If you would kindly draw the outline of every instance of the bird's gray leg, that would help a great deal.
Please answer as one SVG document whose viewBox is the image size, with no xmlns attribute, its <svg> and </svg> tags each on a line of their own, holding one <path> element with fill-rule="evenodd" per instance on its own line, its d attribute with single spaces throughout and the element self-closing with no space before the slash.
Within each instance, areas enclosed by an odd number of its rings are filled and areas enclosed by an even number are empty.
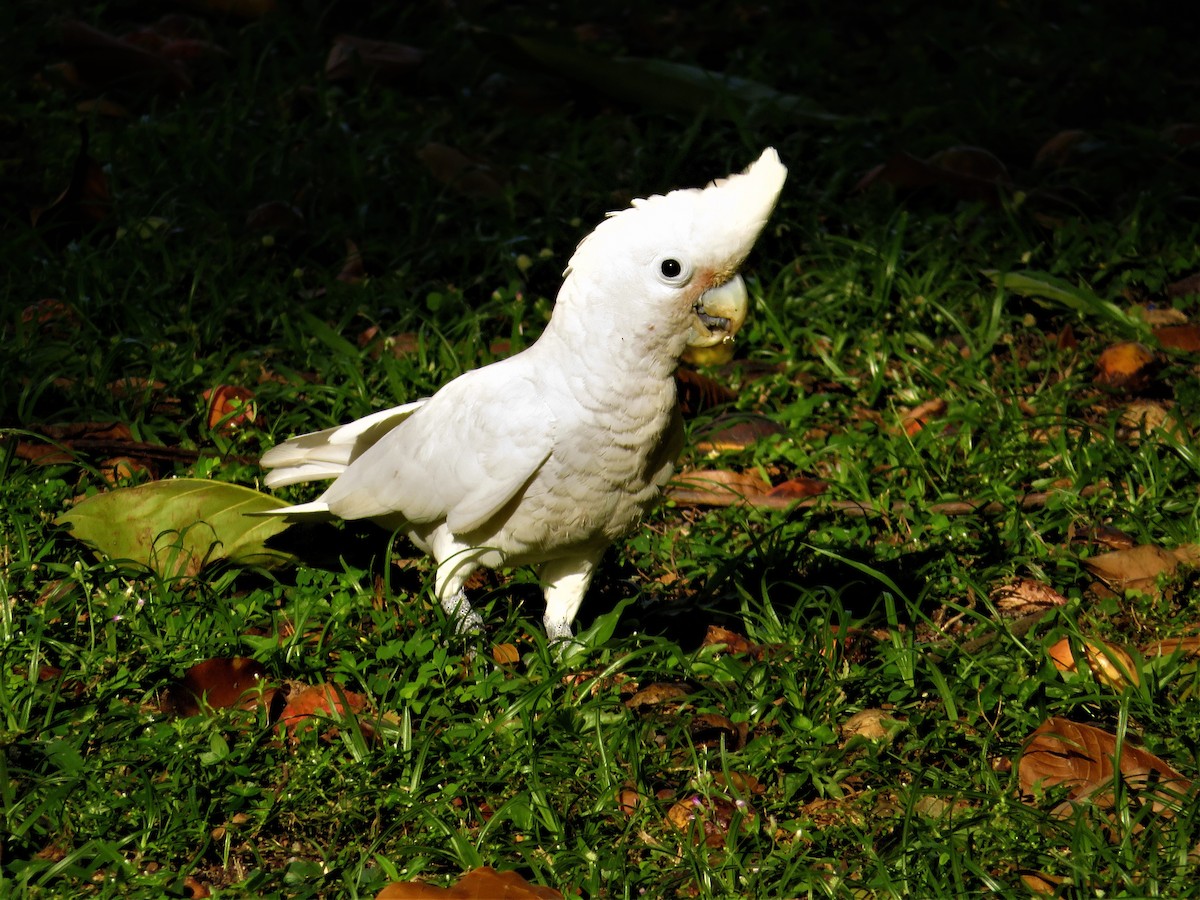
<svg viewBox="0 0 1200 900">
<path fill-rule="evenodd" d="M 440 604 L 447 615 L 454 622 L 457 635 L 484 630 L 481 617 L 472 607 L 462 586 L 478 566 L 473 559 L 461 554 L 450 558 L 439 564 L 435 576 L 435 592 Z"/>
<path fill-rule="evenodd" d="M 551 560 L 543 564 L 539 570 L 539 577 L 542 583 L 546 606 L 544 624 L 548 639 L 553 642 L 572 638 L 572 623 L 584 598 L 602 551 L 589 556 L 569 557 Z"/>
</svg>

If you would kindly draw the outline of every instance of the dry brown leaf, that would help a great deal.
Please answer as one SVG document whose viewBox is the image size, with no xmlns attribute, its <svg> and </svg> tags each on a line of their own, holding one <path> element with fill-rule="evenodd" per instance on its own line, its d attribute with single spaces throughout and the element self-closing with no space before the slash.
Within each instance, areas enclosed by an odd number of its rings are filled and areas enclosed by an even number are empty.
<svg viewBox="0 0 1200 900">
<path fill-rule="evenodd" d="M 207 422 L 210 429 L 224 435 L 232 434 L 242 427 L 253 424 L 256 419 L 256 407 L 253 401 L 254 395 L 250 389 L 240 386 L 220 385 L 215 388 L 205 390 L 201 396 L 208 402 Z"/>
<path fill-rule="evenodd" d="M 503 196 L 504 188 L 487 163 L 469 157 L 457 149 L 441 143 L 429 142 L 419 149 L 416 155 L 436 180 L 451 187 L 464 196 L 479 199 L 493 199 Z"/>
<path fill-rule="evenodd" d="M 110 213 L 112 200 L 107 178 L 101 166 L 89 154 L 90 135 L 86 126 L 80 126 L 80 148 L 75 159 L 70 180 L 65 190 L 48 206 L 31 210 L 31 224 L 40 229 L 62 229 L 67 237 L 89 228 L 106 219 Z"/>
<path fill-rule="evenodd" d="M 233 657 L 229 658 L 214 658 L 198 663 L 187 670 L 182 681 L 165 690 L 160 704 L 164 713 L 182 716 L 198 715 L 206 707 L 214 710 L 238 706 L 244 709 L 251 709 L 260 704 L 269 706 L 275 697 L 276 689 L 266 686 L 267 671 L 262 664 L 250 658 Z"/>
<path fill-rule="evenodd" d="M 1065 879 L 1055 876 L 1051 876 L 1044 873 L 1025 871 L 1020 876 L 1023 882 L 1032 893 L 1045 896 L 1056 896 L 1060 886 L 1064 883 Z"/>
<path fill-rule="evenodd" d="M 1084 663 L 1097 681 L 1117 691 L 1123 690 L 1126 686 L 1139 684 L 1141 673 L 1129 652 L 1123 646 L 1092 638 L 1085 638 L 1078 640 L 1084 655 Z M 1063 637 L 1046 651 L 1059 671 L 1076 672 L 1080 669 L 1069 638 Z"/>
<path fill-rule="evenodd" d="M 498 665 L 505 666 L 513 666 L 519 664 L 521 658 L 520 653 L 515 645 L 511 643 L 503 643 L 492 646 L 492 655 L 494 660 Z"/>
<path fill-rule="evenodd" d="M 88 86 L 99 88 L 111 86 L 147 88 L 173 94 L 184 93 L 192 87 L 192 82 L 183 66 L 176 60 L 167 58 L 160 51 L 165 40 L 154 41 L 152 46 L 146 46 L 153 31 L 146 29 L 120 38 L 112 36 L 78 20 L 66 20 L 61 26 L 62 45 L 77 77 Z"/>
<path fill-rule="evenodd" d="M 906 434 L 911 437 L 921 430 L 930 422 L 943 417 L 948 407 L 947 401 L 940 398 L 935 398 L 922 403 L 902 417 L 902 427 Z"/>
<path fill-rule="evenodd" d="M 1169 349 L 1190 353 L 1200 353 L 1200 326 L 1193 324 L 1177 324 L 1158 327 L 1153 330 L 1153 335 L 1162 347 Z"/>
<path fill-rule="evenodd" d="M 772 505 L 787 503 L 792 501 L 814 497 L 824 493 L 828 488 L 828 482 L 817 479 L 798 477 L 777 484 L 768 491 L 766 496 L 768 500 L 773 501 Z"/>
<path fill-rule="evenodd" d="M 956 146 L 939 152 L 923 161 L 905 153 L 897 153 L 885 163 L 871 170 L 856 184 L 856 190 L 862 190 L 878 182 L 905 189 L 915 189 L 939 186 L 947 188 L 959 199 L 994 201 L 999 199 L 1001 186 L 1008 184 L 1010 180 L 1006 168 L 998 158 L 984 149 L 970 146 Z"/>
<path fill-rule="evenodd" d="M 711 646 L 716 645 L 723 646 L 725 652 L 732 655 L 755 654 L 760 648 L 738 633 L 715 624 L 709 624 L 701 646 Z"/>
<path fill-rule="evenodd" d="M 748 830 L 752 827 L 756 813 L 746 800 L 721 796 L 705 797 L 699 794 L 692 794 L 677 802 L 668 811 L 667 822 L 677 830 L 689 834 L 695 843 L 702 843 L 713 849 L 723 847 L 728 834 L 735 821 L 740 819 L 742 830 Z"/>
<path fill-rule="evenodd" d="M 734 401 L 736 396 L 733 391 L 713 379 L 686 368 L 678 368 L 675 374 L 677 393 L 680 407 L 683 415 L 690 416 L 716 406 Z"/>
<path fill-rule="evenodd" d="M 626 706 L 631 710 L 677 702 L 686 698 L 692 691 L 686 686 L 681 684 L 656 682 L 643 687 L 625 701 Z"/>
<path fill-rule="evenodd" d="M 1175 572 L 1180 560 L 1175 554 L 1153 545 L 1139 545 L 1126 550 L 1116 550 L 1083 560 L 1083 566 L 1114 590 L 1119 591 L 1136 591 L 1155 597 L 1161 594 L 1158 584 L 1160 577 L 1169 577 Z"/>
<path fill-rule="evenodd" d="M 287 729 L 290 737 L 295 739 L 301 730 L 311 728 L 317 718 L 342 718 L 349 712 L 356 715 L 366 709 L 368 700 L 362 695 L 330 684 L 306 688 L 288 700 L 278 719 Z M 359 720 L 359 727 L 366 738 L 373 736 L 374 730 L 367 721 Z M 333 727 L 326 735 L 336 735 L 337 729 Z"/>
<path fill-rule="evenodd" d="M 1047 167 L 1052 168 L 1060 168 L 1068 161 L 1077 145 L 1088 136 L 1087 132 L 1079 129 L 1069 129 L 1060 131 L 1045 141 L 1035 155 L 1033 163 L 1035 168 Z"/>
<path fill-rule="evenodd" d="M 716 451 L 734 451 L 744 449 L 753 445 L 764 438 L 785 432 L 785 427 L 763 416 L 740 413 L 733 417 L 715 420 L 696 443 L 696 449 L 706 453 Z"/>
<path fill-rule="evenodd" d="M 676 475 L 667 488 L 667 498 L 678 504 L 690 505 L 730 506 L 745 502 L 757 496 L 765 495 L 772 487 L 756 471 L 736 472 L 725 470 L 685 470 Z"/>
<path fill-rule="evenodd" d="M 1096 382 L 1111 387 L 1131 391 L 1137 391 L 1146 387 L 1152 378 L 1155 359 L 1154 354 L 1142 344 L 1134 341 L 1125 341 L 1112 345 L 1102 352 L 1097 362 Z"/>
<path fill-rule="evenodd" d="M 185 4 L 194 9 L 213 13 L 226 14 L 246 19 L 257 19 L 274 12 L 278 6 L 277 0 L 182 0 Z"/>
<path fill-rule="evenodd" d="M 360 284 L 366 276 L 362 254 L 355 242 L 345 239 L 346 257 L 342 268 L 337 276 L 337 280 L 349 284 Z"/>
<path fill-rule="evenodd" d="M 989 597 L 1003 615 L 1021 617 L 1065 605 L 1068 599 L 1049 586 L 1034 579 L 1019 578 L 1010 583 L 996 587 Z"/>
<path fill-rule="evenodd" d="M 303 230 L 306 224 L 303 212 L 293 205 L 279 201 L 268 201 L 253 208 L 247 214 L 244 225 L 248 231 L 289 234 L 297 233 Z"/>
<path fill-rule="evenodd" d="M 1150 798 L 1156 812 L 1168 814 L 1179 805 L 1179 797 L 1190 790 L 1191 782 L 1161 759 L 1127 742 L 1122 745 L 1119 759 L 1115 759 L 1117 751 L 1116 736 L 1100 729 L 1053 716 L 1036 729 L 1027 741 L 1019 761 L 1018 776 L 1023 792 L 1031 799 L 1037 791 L 1065 785 L 1070 800 L 1094 799 L 1111 805 L 1115 778 L 1118 774 L 1127 787 Z"/>
<path fill-rule="evenodd" d="M 716 749 L 724 745 L 727 750 L 736 751 L 745 746 L 748 736 L 748 726 L 746 722 L 734 723 L 729 717 L 714 713 L 704 713 L 693 716 L 688 723 L 688 729 L 693 745 L 698 748 Z"/>
<path fill-rule="evenodd" d="M 211 893 L 208 886 L 193 876 L 187 876 L 184 881 L 183 886 L 187 893 L 187 897 L 191 900 L 200 900 L 211 897 Z"/>
<path fill-rule="evenodd" d="M 482 867 L 469 871 L 451 888 L 443 888 L 414 882 L 394 883 L 386 887 L 376 896 L 376 900 L 563 900 L 563 894 L 550 888 L 531 884 L 518 873 L 511 871 L 500 872 L 490 867 Z"/>
<path fill-rule="evenodd" d="M 892 711 L 874 708 L 868 708 L 852 715 L 840 726 L 839 731 L 843 744 L 856 737 L 874 741 L 888 740 L 893 732 L 893 727 L 898 723 Z"/>
<path fill-rule="evenodd" d="M 1142 656 L 1148 658 L 1169 657 L 1177 653 L 1183 656 L 1200 656 L 1200 634 L 1159 640 L 1144 645 L 1140 650 Z"/>
<path fill-rule="evenodd" d="M 1165 289 L 1165 293 L 1168 298 L 1174 298 L 1190 296 L 1200 296 L 1200 272 L 1197 272 L 1176 281 L 1168 285 Z"/>
<path fill-rule="evenodd" d="M 383 80 L 393 81 L 406 76 L 423 61 L 425 54 L 420 49 L 395 42 L 383 41 L 343 34 L 336 37 L 326 61 L 325 76 L 332 81 L 351 78 L 361 71 Z"/>
</svg>

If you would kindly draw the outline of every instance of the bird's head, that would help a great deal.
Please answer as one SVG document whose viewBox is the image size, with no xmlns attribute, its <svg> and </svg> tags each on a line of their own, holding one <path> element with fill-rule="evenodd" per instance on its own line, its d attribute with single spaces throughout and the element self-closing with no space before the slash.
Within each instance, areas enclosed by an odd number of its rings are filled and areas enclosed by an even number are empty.
<svg viewBox="0 0 1200 900">
<path fill-rule="evenodd" d="M 773 210 L 787 174 L 774 148 L 769 148 L 746 171 L 716 180 L 703 189 L 684 189 L 633 201 L 629 208 L 609 215 L 578 247 L 567 269 L 567 283 L 586 280 L 590 287 L 584 293 L 590 314 L 603 312 L 614 328 L 640 330 L 656 335 L 675 357 L 686 348 L 710 347 L 731 339 L 745 321 L 748 303 L 746 289 L 738 271 Z"/>
</svg>

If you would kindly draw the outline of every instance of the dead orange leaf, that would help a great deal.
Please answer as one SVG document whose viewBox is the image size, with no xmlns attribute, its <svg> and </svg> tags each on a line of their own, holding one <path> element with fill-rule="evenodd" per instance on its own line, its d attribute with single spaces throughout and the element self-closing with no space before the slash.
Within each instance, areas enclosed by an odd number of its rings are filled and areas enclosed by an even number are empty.
<svg viewBox="0 0 1200 900">
<path fill-rule="evenodd" d="M 702 452 L 741 450 L 753 445 L 765 438 L 786 431 L 783 426 L 763 416 L 755 415 L 739 414 L 724 421 L 718 418 L 696 443 L 696 449 Z"/>
<path fill-rule="evenodd" d="M 1098 728 L 1053 716 L 1036 729 L 1027 741 L 1019 762 L 1018 775 L 1022 790 L 1031 799 L 1038 790 L 1061 786 L 1067 787 L 1069 800 L 1098 799 L 1110 804 L 1115 780 L 1119 776 L 1130 790 L 1148 795 L 1157 812 L 1168 814 L 1179 805 L 1179 797 L 1190 789 L 1191 782 L 1161 759 L 1127 742 L 1123 743 L 1118 757 L 1117 737 Z"/>
<path fill-rule="evenodd" d="M 738 504 L 767 493 L 771 487 L 756 471 L 736 472 L 726 470 L 686 470 L 677 474 L 666 490 L 668 498 L 678 504 L 689 505 L 729 506 Z"/>
<path fill-rule="evenodd" d="M 710 624 L 707 628 L 706 634 L 702 642 L 702 646 L 709 646 L 718 645 L 724 647 L 725 652 L 734 655 L 753 654 L 759 650 L 758 646 L 754 644 L 745 637 L 735 632 L 718 625 Z"/>
<path fill-rule="evenodd" d="M 345 239 L 346 257 L 342 268 L 337 276 L 337 280 L 349 284 L 360 284 L 366 276 L 362 254 L 355 242 Z"/>
<path fill-rule="evenodd" d="M 877 182 L 905 189 L 918 189 L 932 187 L 945 187 L 960 199 L 995 202 L 999 199 L 1001 188 L 1010 182 L 1007 170 L 1001 161 L 987 150 L 971 146 L 956 146 L 937 152 L 924 161 L 904 152 L 895 154 L 886 162 L 867 173 L 856 185 L 856 190 L 863 190 Z"/>
<path fill-rule="evenodd" d="M 1060 131 L 1045 141 L 1034 156 L 1034 168 L 1059 168 L 1066 164 L 1076 148 L 1088 135 L 1085 131 L 1078 129 L 1070 129 Z"/>
<path fill-rule="evenodd" d="M 204 390 L 202 396 L 208 403 L 207 423 L 209 428 L 227 436 L 244 426 L 253 424 L 256 418 L 256 408 L 253 401 L 254 395 L 252 391 L 245 387 L 229 385 L 220 385 L 216 388 Z"/>
<path fill-rule="evenodd" d="M 1055 608 L 1066 604 L 1067 599 L 1049 586 L 1034 579 L 1019 578 L 1008 584 L 997 587 L 990 593 L 990 598 L 1000 612 L 1006 615 L 1020 617 Z"/>
<path fill-rule="evenodd" d="M 714 849 L 724 846 L 727 836 L 735 822 L 740 822 L 744 831 L 752 827 L 756 813 L 746 800 L 720 796 L 703 796 L 699 794 L 692 794 L 672 805 L 667 815 L 667 822 L 677 830 L 689 834 L 694 842 Z"/>
<path fill-rule="evenodd" d="M 1143 646 L 1140 651 L 1145 658 L 1166 657 L 1171 656 L 1177 653 L 1183 656 L 1200 656 L 1200 634 L 1166 639 L 1151 642 Z"/>
<path fill-rule="evenodd" d="M 1175 573 L 1180 561 L 1180 556 L 1153 545 L 1139 545 L 1129 549 L 1112 551 L 1083 560 L 1083 566 L 1114 590 L 1121 591 L 1133 590 L 1152 596 L 1160 596 L 1158 584 L 1160 577 L 1169 577 Z"/>
<path fill-rule="evenodd" d="M 906 434 L 911 437 L 924 428 L 930 422 L 943 417 L 948 407 L 947 401 L 940 398 L 934 398 L 920 404 L 905 415 L 902 420 L 902 426 Z"/>
<path fill-rule="evenodd" d="M 420 49 L 395 42 L 377 40 L 344 34 L 336 37 L 326 61 L 325 75 L 331 81 L 351 78 L 361 71 L 385 80 L 393 81 L 406 75 L 423 61 L 425 54 Z"/>
<path fill-rule="evenodd" d="M 1165 289 L 1165 293 L 1168 298 L 1174 298 L 1190 296 L 1200 296 L 1200 272 L 1197 272 L 1176 281 L 1168 285 Z"/>
<path fill-rule="evenodd" d="M 488 164 L 469 157 L 457 149 L 441 143 L 429 142 L 419 149 L 416 155 L 435 179 L 465 196 L 478 199 L 494 199 L 503 196 L 504 188 Z"/>
<path fill-rule="evenodd" d="M 735 398 L 734 392 L 715 380 L 687 368 L 680 368 L 676 371 L 675 378 L 680 408 L 686 417 L 721 404 L 732 402 Z"/>
<path fill-rule="evenodd" d="M 510 643 L 496 644 L 492 648 L 492 655 L 494 660 L 498 665 L 505 666 L 513 666 L 519 663 L 521 658 L 520 653 L 515 645 Z"/>
<path fill-rule="evenodd" d="M 1133 341 L 1115 343 L 1102 352 L 1097 362 L 1096 382 L 1110 387 L 1132 391 L 1140 390 L 1149 385 L 1155 360 L 1154 354 L 1142 344 Z"/>
<path fill-rule="evenodd" d="M 625 701 L 625 705 L 632 710 L 648 707 L 661 706 L 668 703 L 673 703 L 684 700 L 692 691 L 683 684 L 655 682 L 640 689 Z"/>
<path fill-rule="evenodd" d="M 1200 352 L 1200 326 L 1193 324 L 1178 324 L 1161 326 L 1153 330 L 1153 335 L 1162 347 L 1189 353 L 1195 353 Z"/>
<path fill-rule="evenodd" d="M 215 710 L 237 706 L 250 710 L 261 703 L 269 705 L 274 697 L 274 689 L 265 687 L 267 672 L 262 664 L 250 658 L 233 657 L 208 659 L 189 668 L 181 681 L 167 690 L 162 698 L 161 705 L 164 712 L 182 716 L 198 715 L 205 707 Z"/>
<path fill-rule="evenodd" d="M 279 721 L 287 728 L 290 737 L 295 739 L 301 730 L 311 728 L 316 718 L 341 718 L 349 713 L 358 714 L 368 707 L 365 696 L 328 684 L 306 688 L 290 699 L 281 713 Z M 371 737 L 375 730 L 366 722 L 360 720 L 358 724 L 365 737 Z M 336 729 L 331 729 L 331 734 L 336 734 Z"/>
<path fill-rule="evenodd" d="M 563 894 L 553 889 L 532 884 L 516 872 L 510 871 L 501 872 L 489 867 L 482 867 L 469 871 L 451 888 L 443 888 L 414 882 L 394 883 L 386 887 L 376 896 L 376 900 L 563 900 Z"/>
<path fill-rule="evenodd" d="M 1123 690 L 1126 686 L 1139 684 L 1141 674 L 1129 652 L 1120 645 L 1092 638 L 1079 639 L 1084 658 L 1084 663 L 1097 681 L 1117 691 Z M 1069 638 L 1064 637 L 1046 650 L 1056 668 L 1064 672 L 1079 672 L 1078 662 Z"/>
</svg>

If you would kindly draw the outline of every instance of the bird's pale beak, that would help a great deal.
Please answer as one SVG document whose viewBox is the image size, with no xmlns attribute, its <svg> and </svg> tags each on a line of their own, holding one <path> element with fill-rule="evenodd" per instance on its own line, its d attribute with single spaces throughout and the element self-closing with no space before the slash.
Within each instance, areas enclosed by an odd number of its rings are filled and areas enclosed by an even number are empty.
<svg viewBox="0 0 1200 900">
<path fill-rule="evenodd" d="M 694 306 L 695 318 L 693 322 L 688 348 L 710 347 L 726 342 L 732 342 L 733 337 L 745 322 L 748 306 L 748 295 L 743 279 L 738 275 L 734 275 L 729 280 L 718 286 L 705 291 Z"/>
</svg>

